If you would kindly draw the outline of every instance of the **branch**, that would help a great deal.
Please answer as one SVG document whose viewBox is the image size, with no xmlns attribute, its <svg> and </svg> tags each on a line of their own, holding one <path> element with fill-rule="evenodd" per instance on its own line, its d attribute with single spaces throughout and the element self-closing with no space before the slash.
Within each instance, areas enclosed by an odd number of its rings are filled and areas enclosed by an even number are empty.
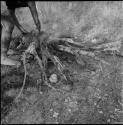
<svg viewBox="0 0 123 125">
<path fill-rule="evenodd" d="M 26 56 L 24 52 L 23 59 L 23 63 L 25 72 L 24 77 L 23 84 L 21 89 L 18 95 L 15 99 L 15 101 L 17 101 L 21 94 L 24 88 L 26 81 L 27 72 L 26 63 Z"/>
</svg>

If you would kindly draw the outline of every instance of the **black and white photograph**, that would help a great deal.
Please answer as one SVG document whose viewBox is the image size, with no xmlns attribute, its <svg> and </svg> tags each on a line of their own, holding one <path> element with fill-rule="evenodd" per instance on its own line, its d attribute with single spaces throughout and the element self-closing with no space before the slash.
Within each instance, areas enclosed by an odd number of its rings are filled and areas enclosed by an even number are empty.
<svg viewBox="0 0 123 125">
<path fill-rule="evenodd" d="M 5 0 L 0 1 L 1 7 L 1 124 L 123 124 L 123 1 L 47 1 L 6 0 Z"/>
</svg>

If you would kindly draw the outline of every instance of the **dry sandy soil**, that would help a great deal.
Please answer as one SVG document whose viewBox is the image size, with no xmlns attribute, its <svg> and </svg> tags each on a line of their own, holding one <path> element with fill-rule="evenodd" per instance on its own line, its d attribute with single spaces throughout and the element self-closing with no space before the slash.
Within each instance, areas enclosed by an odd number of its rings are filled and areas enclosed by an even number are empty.
<svg viewBox="0 0 123 125">
<path fill-rule="evenodd" d="M 77 64 L 75 60 L 73 61 L 70 55 L 61 54 L 62 60 L 66 67 L 71 73 L 73 80 L 73 85 L 72 87 L 64 82 L 64 80 L 59 78 L 58 82 L 54 84 L 50 83 L 50 84 L 57 89 L 64 90 L 64 92 L 57 91 L 52 89 L 45 85 L 41 85 L 41 72 L 37 62 L 33 61 L 27 65 L 28 69 L 28 74 L 25 87 L 22 93 L 17 102 L 13 103 L 13 100 L 19 93 L 23 83 L 24 74 L 24 70 L 23 66 L 17 69 L 12 67 L 6 66 L 1 66 L 1 123 L 4 124 L 45 124 L 52 123 L 57 124 L 61 123 L 82 124 L 101 124 L 123 123 L 123 57 L 112 56 L 102 54 L 101 58 L 107 62 L 107 63 L 96 61 L 92 58 L 87 56 L 82 56 L 80 60 L 81 62 L 86 61 L 86 65 Z M 69 37 L 76 37 L 79 41 L 84 42 L 91 45 L 96 42 L 117 42 L 121 43 L 119 49 L 119 53 L 123 55 L 123 1 L 116 2 L 112 1 L 103 1 L 101 2 L 36 2 L 37 7 L 42 27 L 42 31 L 43 30 L 49 33 L 54 37 L 64 36 Z M 15 11 L 21 24 L 29 31 L 34 30 L 35 26 L 28 8 L 21 8 Z M 1 8 L 1 12 L 5 14 L 6 6 L 2 1 Z M 52 66 L 49 70 L 49 76 L 53 73 L 57 73 Z M 15 28 L 13 35 L 14 38 L 20 32 Z"/>
</svg>

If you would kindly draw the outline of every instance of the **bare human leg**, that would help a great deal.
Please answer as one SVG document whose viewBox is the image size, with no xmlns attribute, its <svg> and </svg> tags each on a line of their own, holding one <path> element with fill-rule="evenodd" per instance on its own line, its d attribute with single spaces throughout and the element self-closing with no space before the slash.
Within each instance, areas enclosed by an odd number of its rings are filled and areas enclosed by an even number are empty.
<svg viewBox="0 0 123 125">
<path fill-rule="evenodd" d="M 6 19 L 6 21 L 1 19 L 2 26 L 1 39 L 1 64 L 6 65 L 15 66 L 13 65 L 20 66 L 20 62 L 12 59 L 7 56 L 7 52 L 9 48 L 9 46 L 11 39 L 12 32 L 14 28 L 14 25 L 8 21 Z"/>
<path fill-rule="evenodd" d="M 23 35 L 25 35 L 29 32 L 27 31 L 22 27 L 18 21 L 18 20 L 15 14 L 15 9 L 9 9 L 9 13 L 11 17 L 11 22 L 12 20 L 13 24 L 17 25 L 16 26 L 20 31 Z"/>
<path fill-rule="evenodd" d="M 28 6 L 32 15 L 34 22 L 39 33 L 40 33 L 41 27 L 41 25 L 39 19 L 37 10 L 35 2 L 30 1 L 29 3 L 28 1 Z"/>
</svg>

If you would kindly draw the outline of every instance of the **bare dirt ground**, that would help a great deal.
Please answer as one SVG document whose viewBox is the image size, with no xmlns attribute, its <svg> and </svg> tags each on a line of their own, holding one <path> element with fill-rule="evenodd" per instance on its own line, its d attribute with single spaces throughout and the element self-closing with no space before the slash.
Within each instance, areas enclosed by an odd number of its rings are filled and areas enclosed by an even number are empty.
<svg viewBox="0 0 123 125">
<path fill-rule="evenodd" d="M 60 57 L 66 68 L 70 71 L 72 76 L 73 86 L 71 86 L 68 84 L 59 76 L 57 83 L 50 83 L 56 90 L 51 89 L 46 85 L 42 85 L 41 78 L 41 72 L 39 66 L 35 60 L 27 64 L 28 73 L 25 86 L 23 91 L 17 102 L 12 102 L 19 93 L 23 83 L 24 73 L 24 68 L 22 65 L 19 69 L 7 66 L 1 66 L 1 124 L 53 124 L 69 124 L 104 124 L 123 123 L 123 57 L 119 57 L 115 55 L 107 55 L 103 53 L 101 54 L 101 58 L 107 62 L 107 63 L 100 62 L 95 60 L 91 57 L 83 56 L 79 59 L 80 65 L 74 60 L 72 55 L 68 54 L 61 53 Z M 123 56 L 123 2 L 115 2 L 109 1 L 111 2 L 62 2 L 64 3 L 58 2 L 37 2 L 37 5 L 43 30 L 47 32 L 51 33 L 52 36 L 57 36 L 61 35 L 66 36 L 76 36 L 78 41 L 83 41 L 92 46 L 96 42 L 114 42 L 118 41 L 121 42 L 119 49 L 120 52 Z M 23 26 L 25 26 L 29 30 L 35 29 L 28 8 L 24 9 L 20 9 L 16 12 L 19 19 Z M 48 70 L 48 79 L 52 73 L 56 73 L 56 71 L 52 65 Z M 13 35 L 13 38 L 18 31 L 19 35 L 19 31 L 15 28 Z M 86 61 L 85 65 L 83 65 L 83 61 Z M 57 89 L 62 90 L 64 91 L 58 91 Z"/>
</svg>

